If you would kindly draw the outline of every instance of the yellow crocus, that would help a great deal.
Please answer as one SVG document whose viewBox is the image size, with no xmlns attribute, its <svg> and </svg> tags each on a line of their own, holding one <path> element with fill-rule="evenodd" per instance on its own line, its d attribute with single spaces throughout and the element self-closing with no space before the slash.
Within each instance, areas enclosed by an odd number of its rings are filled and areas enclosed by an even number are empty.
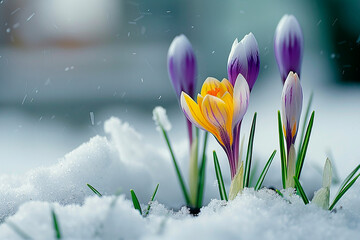
<svg viewBox="0 0 360 240">
<path fill-rule="evenodd" d="M 184 92 L 181 93 L 180 101 L 182 109 L 189 121 L 190 121 L 198 127 L 212 133 L 224 149 L 228 156 L 231 168 L 236 166 L 232 151 L 233 137 L 233 132 L 234 128 L 242 119 L 247 109 L 249 100 L 249 95 L 250 93 L 248 84 L 244 77 L 240 74 L 239 74 L 234 86 L 226 79 L 220 81 L 212 77 L 208 77 L 202 85 L 201 93 L 197 95 L 197 102 L 194 101 L 189 95 Z M 232 173 L 237 170 L 235 169 L 231 169 Z"/>
</svg>

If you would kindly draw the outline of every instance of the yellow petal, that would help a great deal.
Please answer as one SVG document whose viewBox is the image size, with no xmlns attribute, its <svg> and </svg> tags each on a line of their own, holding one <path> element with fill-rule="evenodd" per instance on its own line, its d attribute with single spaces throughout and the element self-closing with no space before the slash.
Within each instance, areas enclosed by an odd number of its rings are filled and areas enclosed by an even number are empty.
<svg viewBox="0 0 360 240">
<path fill-rule="evenodd" d="M 226 79 L 224 78 L 221 82 L 221 84 L 225 86 L 230 95 L 233 96 L 233 87 L 231 83 Z"/>
<path fill-rule="evenodd" d="M 198 127 L 205 130 L 210 132 L 214 131 L 214 127 L 211 126 L 203 116 L 201 111 L 198 105 L 189 95 L 182 91 L 181 96 L 181 106 L 186 116 L 189 120 L 190 121 Z"/>
<path fill-rule="evenodd" d="M 223 95 L 227 90 L 225 85 L 221 84 L 221 82 L 215 78 L 209 77 L 208 77 L 203 84 L 201 91 L 201 95 L 204 97 L 209 94 L 215 96 L 219 97 Z"/>
<path fill-rule="evenodd" d="M 227 107 L 224 101 L 214 96 L 210 95 L 206 95 L 202 102 L 202 106 L 201 110 L 206 121 L 210 123 L 216 130 L 216 135 L 212 132 L 217 138 L 220 143 L 224 146 L 232 144 L 232 129 L 231 127 L 232 115 L 230 115 Z"/>
</svg>

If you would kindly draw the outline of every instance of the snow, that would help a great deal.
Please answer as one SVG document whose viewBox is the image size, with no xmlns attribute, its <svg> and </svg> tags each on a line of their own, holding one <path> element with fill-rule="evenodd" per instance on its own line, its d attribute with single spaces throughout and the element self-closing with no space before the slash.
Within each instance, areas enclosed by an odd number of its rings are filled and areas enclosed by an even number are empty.
<svg viewBox="0 0 360 240">
<path fill-rule="evenodd" d="M 360 206 L 356 203 L 360 201 L 359 185 L 355 184 L 339 203 L 336 212 L 326 211 L 312 204 L 305 206 L 300 198 L 291 192 L 283 192 L 285 198 L 281 197 L 273 191 L 266 189 L 256 192 L 252 189 L 247 189 L 233 201 L 225 202 L 210 198 L 218 198 L 218 194 L 212 164 L 208 164 L 205 198 L 205 205 L 197 217 L 191 216 L 186 208 L 182 207 L 184 201 L 180 192 L 168 151 L 165 145 L 154 147 L 156 143 L 148 143 L 144 141 L 144 136 L 138 132 L 128 123 L 113 117 L 104 122 L 104 130 L 107 136 L 96 136 L 64 156 L 59 162 L 50 166 L 32 169 L 24 174 L 0 176 L 0 219 L 4 223 L 0 224 L 0 239 L 22 239 L 7 223 L 14 224 L 34 239 L 51 239 L 55 236 L 51 216 L 51 208 L 53 208 L 57 216 L 62 234 L 65 239 L 194 239 L 229 239 L 233 238 L 258 239 L 321 239 L 356 238 L 360 232 Z M 134 189 L 144 209 L 157 183 L 161 183 L 149 216 L 143 217 L 135 210 L 130 199 L 129 189 Z M 187 141 L 180 142 L 174 141 L 175 151 L 181 161 L 182 169 L 187 165 L 184 154 L 178 154 L 187 148 Z M 101 198 L 95 196 L 85 183 L 89 183 L 105 196 Z M 229 186 L 227 168 L 223 167 L 225 185 Z M 304 184 L 313 181 L 314 177 L 307 178 L 309 172 L 303 176 Z M 121 195 L 117 197 L 113 195 L 120 191 Z M 275 178 L 274 174 L 270 174 L 269 179 Z M 312 189 L 317 190 L 316 185 L 312 185 Z"/>
<path fill-rule="evenodd" d="M 360 218 L 358 205 L 348 205 L 349 202 L 344 202 L 343 208 L 333 212 L 326 211 L 314 205 L 304 205 L 301 199 L 289 191 L 283 192 L 285 200 L 272 190 L 265 189 L 255 192 L 251 189 L 247 189 L 234 200 L 227 203 L 219 200 L 212 200 L 208 206 L 202 208 L 198 217 L 190 216 L 187 210 L 183 208 L 178 212 L 173 212 L 157 202 L 153 204 L 148 217 L 143 217 L 134 209 L 130 200 L 126 199 L 124 195 L 100 198 L 96 196 L 87 197 L 83 205 L 74 204 L 70 205 L 51 204 L 47 202 L 34 201 L 23 204 L 15 215 L 8 218 L 5 223 L 0 226 L 0 239 L 21 239 L 6 222 L 11 222 L 31 237 L 37 239 L 53 239 L 55 234 L 50 213 L 52 206 L 55 211 L 62 235 L 66 239 L 175 239 L 310 239 L 357 239 L 360 232 Z M 351 191 L 351 202 L 358 202 L 360 198 L 359 192 Z"/>
</svg>

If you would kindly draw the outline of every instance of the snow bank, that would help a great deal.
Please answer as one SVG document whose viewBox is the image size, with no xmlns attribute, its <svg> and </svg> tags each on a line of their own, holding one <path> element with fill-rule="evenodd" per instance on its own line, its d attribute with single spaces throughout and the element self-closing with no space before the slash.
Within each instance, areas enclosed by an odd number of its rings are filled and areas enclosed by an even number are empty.
<svg viewBox="0 0 360 240">
<path fill-rule="evenodd" d="M 118 118 L 111 118 L 104 124 L 105 132 L 109 134 L 110 138 L 95 136 L 88 142 L 83 144 L 68 154 L 56 164 L 50 167 L 37 168 L 29 171 L 23 175 L 0 175 L 0 220 L 16 212 L 19 205 L 27 201 L 33 200 L 55 202 L 62 204 L 82 203 L 86 197 L 94 194 L 85 184 L 90 183 L 103 194 L 108 195 L 114 194 L 120 190 L 128 196 L 131 188 L 135 190 L 141 202 L 147 202 L 157 183 L 161 184 L 161 191 L 159 191 L 158 199 L 173 206 L 180 206 L 183 201 L 173 170 L 171 160 L 166 149 L 145 144 L 140 134 L 135 131 L 128 123 L 122 123 Z M 164 193 L 171 192 L 171 195 Z"/>
<path fill-rule="evenodd" d="M 198 217 L 191 217 L 184 208 L 176 214 L 155 201 L 148 217 L 144 218 L 133 208 L 132 203 L 123 196 L 115 197 L 105 197 L 101 198 L 94 196 L 86 198 L 84 205 L 72 205 L 62 206 L 58 204 L 52 205 L 57 215 L 62 235 L 66 239 L 174 239 L 306 239 L 357 239 L 360 233 L 360 224 L 359 205 L 352 205 L 345 201 L 342 209 L 338 209 L 336 213 L 323 210 L 314 205 L 305 206 L 297 196 L 286 191 L 284 199 L 271 190 L 263 189 L 256 193 L 251 189 L 246 189 L 243 194 L 238 196 L 235 200 L 227 203 L 217 200 L 212 200 L 210 204 L 202 209 Z M 51 203 L 46 202 L 29 202 L 22 205 L 14 216 L 8 218 L 5 222 L 11 222 L 33 238 L 38 239 L 53 239 L 54 233 L 50 212 Z M 5 223 L 0 226 L 0 239 L 21 239 L 15 231 Z M 352 203 L 360 201 L 359 187 L 355 191 L 351 191 L 349 195 Z"/>
</svg>

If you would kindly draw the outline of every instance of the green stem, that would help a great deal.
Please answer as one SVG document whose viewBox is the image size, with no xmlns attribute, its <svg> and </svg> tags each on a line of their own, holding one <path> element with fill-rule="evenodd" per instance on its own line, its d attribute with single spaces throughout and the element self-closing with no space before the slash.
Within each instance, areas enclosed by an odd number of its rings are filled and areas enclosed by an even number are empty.
<svg viewBox="0 0 360 240">
<path fill-rule="evenodd" d="M 186 189 L 185 183 L 184 183 L 182 175 L 179 168 L 174 154 L 168 137 L 166 132 L 162 126 L 160 125 L 162 131 L 167 144 L 172 158 L 173 162 L 178 178 L 186 203 L 188 205 L 190 204 L 190 200 L 189 195 Z"/>
<path fill-rule="evenodd" d="M 204 189 L 205 176 L 206 164 L 206 151 L 208 135 L 208 133 L 206 130 L 204 137 L 204 142 L 203 146 L 202 157 L 199 174 L 199 178 L 197 203 L 196 205 L 200 208 L 202 206 Z"/>
</svg>

